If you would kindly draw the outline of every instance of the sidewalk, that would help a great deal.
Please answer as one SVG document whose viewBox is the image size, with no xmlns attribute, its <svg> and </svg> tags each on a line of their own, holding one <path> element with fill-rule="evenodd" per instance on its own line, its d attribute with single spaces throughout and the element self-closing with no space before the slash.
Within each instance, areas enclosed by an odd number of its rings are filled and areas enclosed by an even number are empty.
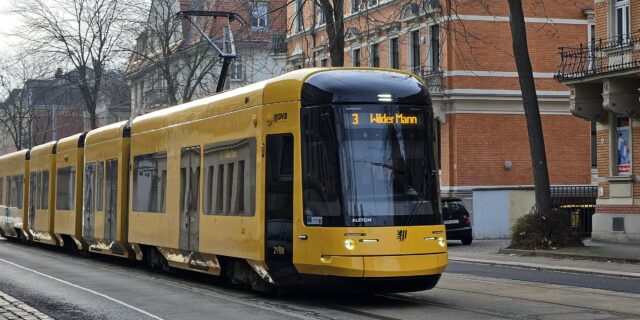
<svg viewBox="0 0 640 320">
<path fill-rule="evenodd" d="M 515 250 L 505 249 L 509 244 L 510 240 L 475 240 L 470 246 L 462 246 L 459 241 L 449 241 L 449 257 L 450 261 L 479 263 L 493 265 L 497 265 L 566 272 L 593 274 L 620 277 L 640 278 L 640 245 L 633 245 L 613 244 L 593 242 L 589 240 L 585 241 L 585 247 L 579 248 L 566 248 L 555 250 Z"/>
<path fill-rule="evenodd" d="M 0 320 L 51 320 L 51 318 L 35 309 L 16 299 L 0 291 Z"/>
</svg>

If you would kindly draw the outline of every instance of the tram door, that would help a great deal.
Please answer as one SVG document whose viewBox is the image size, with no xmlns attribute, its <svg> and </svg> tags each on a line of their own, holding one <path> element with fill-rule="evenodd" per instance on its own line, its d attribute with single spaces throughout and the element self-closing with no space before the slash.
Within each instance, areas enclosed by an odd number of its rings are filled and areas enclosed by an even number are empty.
<svg viewBox="0 0 640 320">
<path fill-rule="evenodd" d="M 199 146 L 182 149 L 181 154 L 180 183 L 180 237 L 179 248 L 183 250 L 198 251 L 199 231 L 199 189 L 201 161 L 201 151 Z"/>
<path fill-rule="evenodd" d="M 106 181 L 105 218 L 105 222 L 104 239 L 110 241 L 115 241 L 117 236 L 117 199 L 118 159 L 106 161 L 106 175 L 105 179 Z"/>
<path fill-rule="evenodd" d="M 293 166 L 294 161 L 293 154 L 293 135 L 288 134 L 267 135 L 266 144 L 266 181 L 265 219 L 266 223 L 265 234 L 265 258 L 271 274 L 275 281 L 284 284 L 297 275 L 293 264 Z"/>
<path fill-rule="evenodd" d="M 94 229 L 95 205 L 94 200 L 95 196 L 96 182 L 96 163 L 86 163 L 84 171 L 85 175 L 84 180 L 84 196 L 83 229 L 82 233 L 84 238 L 89 239 L 94 239 Z"/>
</svg>

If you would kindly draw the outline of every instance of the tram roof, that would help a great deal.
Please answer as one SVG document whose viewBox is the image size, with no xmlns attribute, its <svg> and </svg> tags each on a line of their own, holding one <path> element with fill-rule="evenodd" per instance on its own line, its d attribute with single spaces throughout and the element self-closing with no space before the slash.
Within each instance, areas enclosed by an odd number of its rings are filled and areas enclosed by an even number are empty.
<svg viewBox="0 0 640 320">
<path fill-rule="evenodd" d="M 31 158 L 48 155 L 55 154 L 55 150 L 57 142 L 58 141 L 52 141 L 50 142 L 36 146 L 31 149 Z"/>
<path fill-rule="evenodd" d="M 9 161 L 23 160 L 27 159 L 27 155 L 29 152 L 29 150 L 25 149 L 0 156 L 0 162 Z"/>
<path fill-rule="evenodd" d="M 129 120 L 119 122 L 115 123 L 92 130 L 87 135 L 85 139 L 85 146 L 87 146 L 113 140 L 120 139 L 126 136 L 126 132 L 129 130 L 130 126 Z"/>
<path fill-rule="evenodd" d="M 58 140 L 56 148 L 56 152 L 70 150 L 78 148 L 84 148 L 85 139 L 87 132 L 83 132 Z"/>
<path fill-rule="evenodd" d="M 387 87 L 391 84 L 383 79 L 373 84 L 373 88 L 368 88 L 366 83 L 361 81 L 364 74 L 355 71 L 381 71 L 381 74 L 403 74 L 408 78 L 416 79 L 408 73 L 398 70 L 393 70 L 362 68 L 308 68 L 293 71 L 274 78 L 183 104 L 156 111 L 136 118 L 132 122 L 130 133 L 134 134 L 156 130 L 160 128 L 210 117 L 262 105 L 293 101 L 301 101 L 303 93 L 303 88 L 308 79 L 313 75 L 330 71 L 343 70 L 349 71 L 348 80 L 335 84 L 327 86 L 328 90 L 346 91 L 339 86 L 346 86 L 361 93 L 367 92 L 377 100 L 377 89 L 382 86 Z M 324 83 L 335 81 L 335 76 L 326 78 Z M 417 92 L 414 90 L 411 97 L 415 97 Z M 343 97 L 346 95 L 335 95 Z"/>
<path fill-rule="evenodd" d="M 290 101 L 299 101 L 301 97 L 302 87 L 306 79 L 312 74 L 328 70 L 335 70 L 335 68 L 307 68 L 293 71 L 277 77 L 194 101 L 149 113 L 135 118 L 131 124 L 132 134 L 151 131 L 167 126 L 192 121 L 261 105 Z"/>
</svg>

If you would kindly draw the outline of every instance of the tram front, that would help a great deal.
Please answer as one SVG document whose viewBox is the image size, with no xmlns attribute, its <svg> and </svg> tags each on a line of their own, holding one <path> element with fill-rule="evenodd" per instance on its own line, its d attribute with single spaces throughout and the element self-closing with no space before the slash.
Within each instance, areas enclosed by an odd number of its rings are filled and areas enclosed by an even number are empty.
<svg viewBox="0 0 640 320">
<path fill-rule="evenodd" d="M 294 265 L 305 283 L 356 290 L 379 291 L 411 291 L 429 289 L 435 285 L 448 262 L 445 233 L 440 210 L 438 176 L 436 161 L 434 119 L 429 95 L 423 84 L 412 76 L 404 73 L 378 70 L 349 70 L 342 69 L 319 72 L 309 77 L 303 86 L 300 119 L 301 168 L 302 186 L 300 191 L 302 218 L 294 223 Z"/>
</svg>

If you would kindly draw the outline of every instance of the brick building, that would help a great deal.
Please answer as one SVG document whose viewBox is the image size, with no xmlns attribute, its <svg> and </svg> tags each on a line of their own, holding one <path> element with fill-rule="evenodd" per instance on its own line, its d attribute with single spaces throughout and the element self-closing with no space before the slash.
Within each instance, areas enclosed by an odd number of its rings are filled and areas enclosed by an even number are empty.
<svg viewBox="0 0 640 320">
<path fill-rule="evenodd" d="M 594 24 L 590 26 L 590 38 L 585 41 L 567 41 L 561 51 L 562 59 L 556 76 L 563 83 L 569 86 L 571 92 L 570 111 L 577 117 L 595 122 L 597 134 L 592 143 L 597 150 L 597 173 L 598 195 L 596 206 L 596 213 L 593 217 L 593 238 L 607 241 L 640 243 L 640 181 L 637 177 L 640 173 L 640 84 L 638 80 L 640 71 L 640 0 L 595 0 L 594 9 L 588 13 L 593 16 Z"/>
<path fill-rule="evenodd" d="M 231 89 L 271 78 L 283 73 L 285 69 L 285 52 L 284 41 L 286 17 L 284 10 L 275 10 L 284 6 L 285 0 L 261 1 L 237 0 L 222 1 L 206 0 L 152 0 L 150 8 L 150 12 L 143 32 L 139 34 L 128 65 L 126 76 L 131 84 L 132 115 L 136 116 L 172 105 L 186 102 L 214 94 L 217 86 L 221 63 L 218 54 L 188 21 L 176 19 L 176 14 L 180 11 L 220 11 L 237 13 L 242 17 L 229 25 L 226 18 L 200 17 L 194 18 L 195 23 L 223 50 L 228 49 L 228 38 L 223 34 L 230 28 L 234 37 L 237 55 L 230 66 L 224 89 Z"/>
<path fill-rule="evenodd" d="M 413 0 L 344 0 L 345 42 L 345 66 L 366 66 L 401 69 L 415 73 L 426 81 L 432 96 L 439 129 L 442 189 L 444 193 L 456 194 L 470 200 L 471 192 L 475 188 L 505 186 L 531 186 L 533 182 L 528 138 L 518 79 L 512 51 L 507 1 L 481 1 Z M 568 108 L 569 90 L 553 78 L 559 60 L 558 47 L 565 43 L 589 38 L 589 14 L 593 1 L 558 0 L 554 1 L 524 1 L 528 40 L 544 129 L 551 185 L 586 185 L 591 184 L 590 122 L 571 116 Z M 298 0 L 288 6 L 288 65 L 289 69 L 331 65 L 325 21 L 320 9 L 313 2 Z"/>
</svg>

